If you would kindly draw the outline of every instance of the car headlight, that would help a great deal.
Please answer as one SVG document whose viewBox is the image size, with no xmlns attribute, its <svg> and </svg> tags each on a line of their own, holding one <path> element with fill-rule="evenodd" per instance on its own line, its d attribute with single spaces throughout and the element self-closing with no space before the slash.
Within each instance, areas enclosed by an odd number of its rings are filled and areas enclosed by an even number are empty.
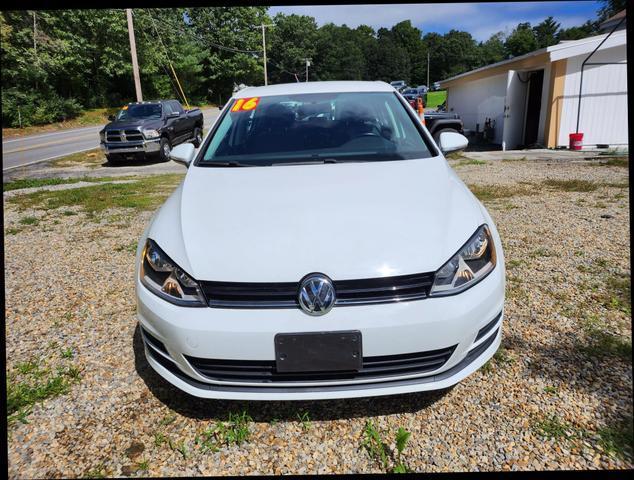
<svg viewBox="0 0 634 480">
<path fill-rule="evenodd" d="M 140 272 L 140 280 L 148 289 L 157 295 L 174 304 L 182 306 L 206 306 L 205 298 L 197 282 L 173 262 L 158 246 L 153 240 L 148 239 L 142 253 Z"/>
<path fill-rule="evenodd" d="M 153 129 L 143 129 L 142 132 L 145 138 L 148 139 L 158 138 L 160 135 L 160 134 L 157 130 Z"/>
<path fill-rule="evenodd" d="M 475 233 L 455 255 L 435 273 L 434 280 L 430 293 L 431 296 L 451 295 L 466 290 L 480 281 L 495 268 L 496 260 L 495 248 L 490 230 L 486 224 L 479 227 Z"/>
</svg>

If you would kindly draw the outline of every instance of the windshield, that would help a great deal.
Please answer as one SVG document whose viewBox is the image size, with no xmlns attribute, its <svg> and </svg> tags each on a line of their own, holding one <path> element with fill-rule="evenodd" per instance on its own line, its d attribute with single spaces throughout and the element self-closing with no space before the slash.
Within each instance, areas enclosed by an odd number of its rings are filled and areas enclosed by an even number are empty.
<svg viewBox="0 0 634 480">
<path fill-rule="evenodd" d="M 116 117 L 116 120 L 125 120 L 134 118 L 137 119 L 161 118 L 162 108 L 161 104 L 139 104 L 137 105 L 126 105 L 119 111 Z"/>
<path fill-rule="evenodd" d="M 258 97 L 234 101 L 206 146 L 199 165 L 221 164 L 230 162 L 251 165 L 268 165 L 290 163 L 332 162 L 345 161 L 377 161 L 425 158 L 432 156 L 420 132 L 395 94 L 391 92 L 371 93 L 327 93 Z"/>
</svg>

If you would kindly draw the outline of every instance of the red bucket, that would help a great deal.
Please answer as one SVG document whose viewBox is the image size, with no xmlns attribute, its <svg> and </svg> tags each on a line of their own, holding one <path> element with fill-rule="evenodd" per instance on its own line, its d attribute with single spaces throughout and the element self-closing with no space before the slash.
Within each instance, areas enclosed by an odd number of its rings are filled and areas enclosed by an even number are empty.
<svg viewBox="0 0 634 480">
<path fill-rule="evenodd" d="M 582 149 L 583 137 L 583 133 L 570 133 L 569 136 L 569 149 L 572 150 L 580 150 Z"/>
</svg>

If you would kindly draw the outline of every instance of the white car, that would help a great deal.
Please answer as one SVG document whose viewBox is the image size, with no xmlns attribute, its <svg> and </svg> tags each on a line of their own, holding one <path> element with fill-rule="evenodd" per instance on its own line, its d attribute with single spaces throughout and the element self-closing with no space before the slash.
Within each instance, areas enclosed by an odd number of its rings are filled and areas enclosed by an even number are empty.
<svg viewBox="0 0 634 480">
<path fill-rule="evenodd" d="M 188 166 L 184 180 L 157 212 L 138 243 L 136 277 L 138 314 L 147 360 L 161 377 L 194 396 L 220 399 L 291 400 L 364 397 L 441 389 L 454 385 L 482 366 L 499 347 L 504 308 L 505 272 L 501 241 L 490 215 L 449 166 L 442 152 L 465 148 L 468 140 L 458 133 L 442 133 L 438 147 L 414 111 L 394 88 L 383 82 L 311 82 L 247 88 L 238 92 L 226 105 L 198 151 L 189 143 L 173 148 L 171 158 Z"/>
</svg>

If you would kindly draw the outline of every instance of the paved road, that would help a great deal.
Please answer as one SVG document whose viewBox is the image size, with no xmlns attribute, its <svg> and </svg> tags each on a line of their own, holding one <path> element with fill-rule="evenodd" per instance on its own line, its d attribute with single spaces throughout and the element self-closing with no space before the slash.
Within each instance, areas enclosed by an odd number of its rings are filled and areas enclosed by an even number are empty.
<svg viewBox="0 0 634 480">
<path fill-rule="evenodd" d="M 2 145 L 2 167 L 3 171 L 76 153 L 100 147 L 98 133 L 104 125 L 74 129 L 64 130 L 43 134 L 3 140 Z M 204 109 L 203 113 L 204 117 L 204 127 L 208 128 L 217 117 L 219 113 L 219 109 Z"/>
</svg>

